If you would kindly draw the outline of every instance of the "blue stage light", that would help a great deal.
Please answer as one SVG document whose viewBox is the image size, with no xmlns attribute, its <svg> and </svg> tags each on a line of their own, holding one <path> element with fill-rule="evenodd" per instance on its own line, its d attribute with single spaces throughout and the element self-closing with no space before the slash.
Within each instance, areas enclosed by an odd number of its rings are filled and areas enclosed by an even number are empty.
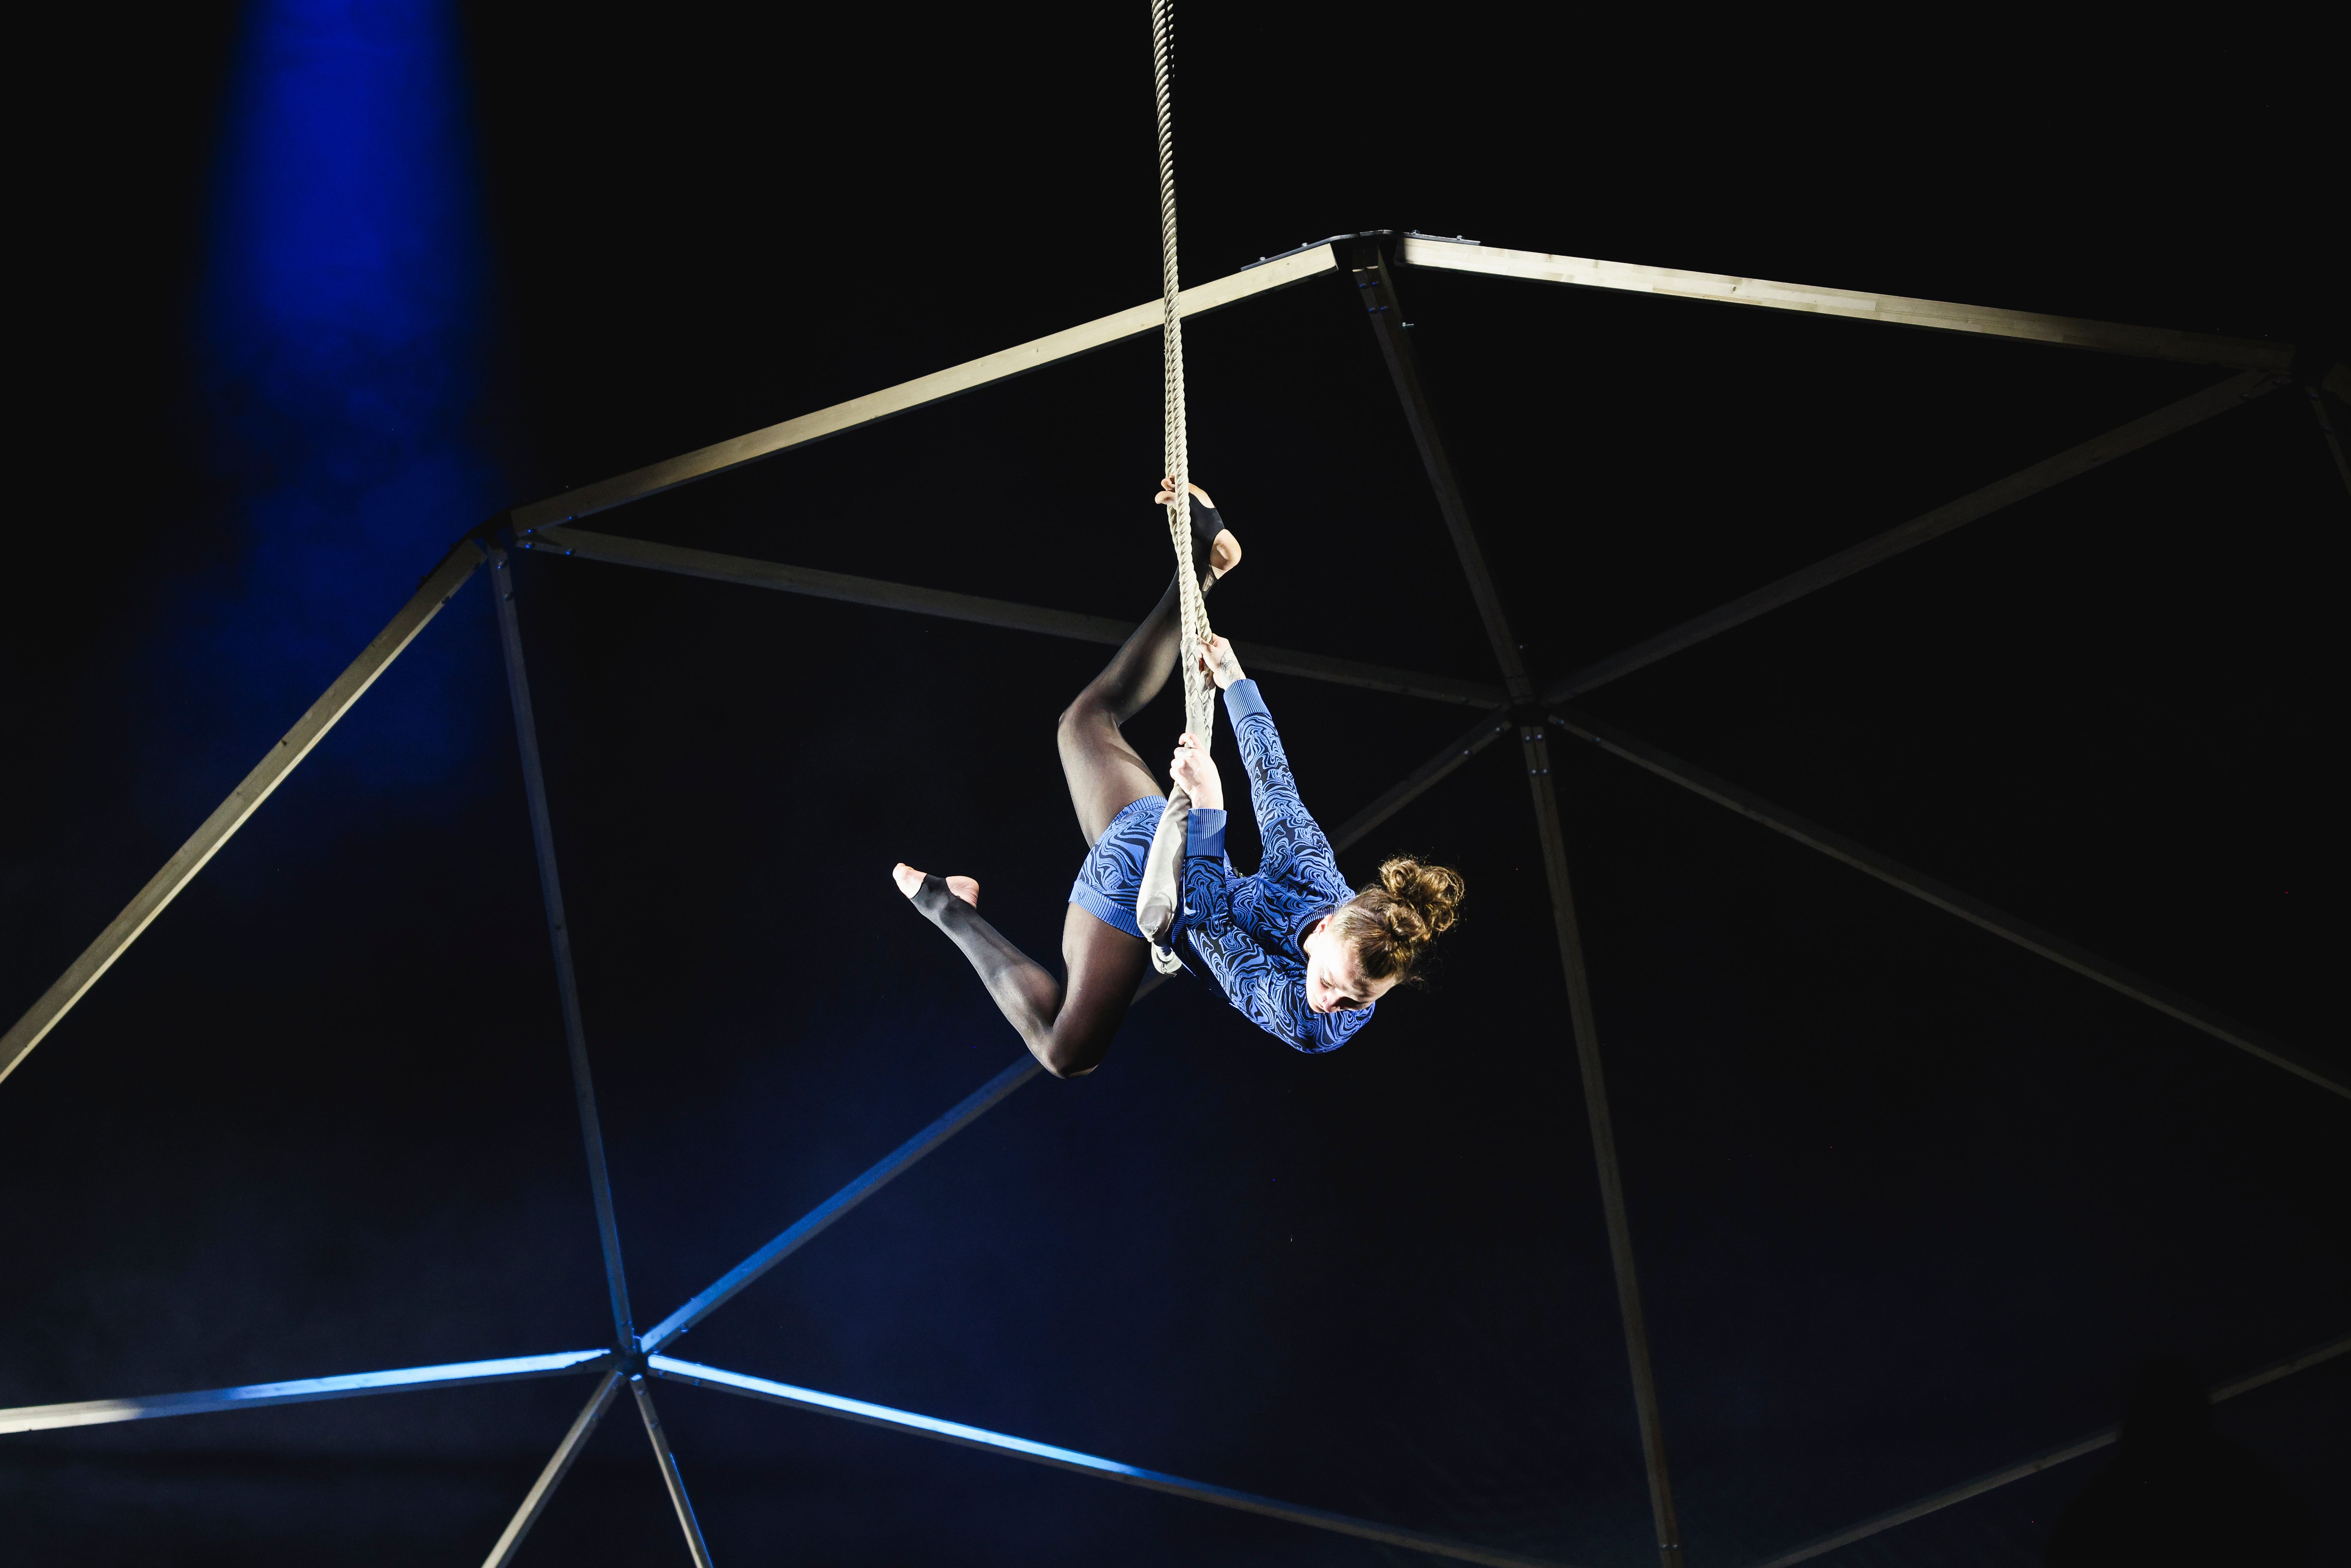
<svg viewBox="0 0 2351 1568">
<path fill-rule="evenodd" d="M 455 537 L 497 505 L 498 478 L 477 430 L 486 363 L 487 270 L 459 37 L 451 5 L 361 0 L 258 0 L 249 15 L 222 128 L 197 338 L 216 462 L 224 473 L 244 550 L 234 578 L 173 642 L 187 674 L 255 713 L 287 721 L 368 639 Z M 465 653 L 446 637 L 413 650 L 343 745 L 362 748 L 352 774 L 360 781 L 402 789 L 444 780 L 472 742 L 448 695 Z"/>
</svg>

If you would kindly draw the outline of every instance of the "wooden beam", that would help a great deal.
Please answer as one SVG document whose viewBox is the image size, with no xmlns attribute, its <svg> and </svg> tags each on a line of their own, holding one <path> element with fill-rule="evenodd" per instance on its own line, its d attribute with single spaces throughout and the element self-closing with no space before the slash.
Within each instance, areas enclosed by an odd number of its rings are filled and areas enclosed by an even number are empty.
<svg viewBox="0 0 2351 1568">
<path fill-rule="evenodd" d="M 1544 692 L 1543 701 L 1554 703 L 1575 697 L 2068 480 L 2287 384 L 2283 379 L 2264 371 L 2246 371 L 2207 388 L 1949 503 L 1559 679 Z"/>
<path fill-rule="evenodd" d="M 633 1343 L 635 1333 L 588 1051 L 546 787 L 510 559 L 503 549 L 491 548 L 491 581 L 529 821 L 542 891 L 542 901 L 575 1093 L 575 1111 L 582 1135 L 617 1345 L 625 1349 Z"/>
<path fill-rule="evenodd" d="M 1164 305 L 1157 299 L 1123 311 L 515 509 L 514 523 L 518 534 L 585 517 L 983 386 L 1161 329 Z M 1335 258 L 1327 245 L 1257 266 L 1183 291 L 1179 308 L 1186 319 L 1336 269 Z"/>
<path fill-rule="evenodd" d="M 713 1568 L 711 1556 L 683 1480 L 682 1474 L 652 1397 L 649 1386 L 642 1373 L 632 1373 L 627 1379 L 695 1568 Z"/>
<path fill-rule="evenodd" d="M 1514 721 L 1509 709 L 1501 709 L 1480 717 L 1471 727 L 1412 772 L 1350 817 L 1330 834 L 1334 850 L 1346 850 L 1451 774 L 1511 728 Z"/>
<path fill-rule="evenodd" d="M 0 1434 L 45 1430 L 434 1388 L 514 1381 L 590 1371 L 613 1360 L 611 1350 L 596 1350 L 400 1369 L 190 1392 L 0 1409 Z"/>
<path fill-rule="evenodd" d="M 658 1352 L 928 1155 L 1043 1071 L 1034 1057 L 1025 1054 L 747 1258 L 636 1340 L 636 1349 L 644 1354 Z"/>
<path fill-rule="evenodd" d="M 2001 337 L 2146 358 L 2278 372 L 2290 371 L 2295 356 L 2294 345 L 1984 307 L 1421 238 L 1405 238 L 1402 256 L 1411 265 L 1551 283 L 1796 311 L 1941 330 Z"/>
<path fill-rule="evenodd" d="M 610 1407 L 622 1379 L 619 1370 L 608 1370 L 520 1504 L 483 1563 L 483 1568 L 507 1568 Z"/>
<path fill-rule="evenodd" d="M 1625 1338 L 1661 1568 L 1682 1568 L 1685 1560 L 1662 1431 L 1662 1424 L 1596 1027 L 1543 725 L 1539 718 L 1517 723 L 1553 910 L 1573 1040 L 1580 1070 Z M 1397 392 L 1513 704 L 1523 705 L 1531 694 L 1531 677 L 1447 452 L 1404 328 L 1403 308 L 1393 286 L 1390 255 L 1374 240 L 1351 246 L 1351 261 L 1361 300 Z M 1466 737 L 1464 755 L 1481 742 Z"/>
<path fill-rule="evenodd" d="M 1511 628 L 1479 534 L 1471 518 L 1405 328 L 1403 307 L 1395 288 L 1389 255 L 1376 240 L 1366 238 L 1351 246 L 1350 263 L 1359 298 L 1381 351 L 1431 486 L 1512 703 L 1531 702 L 1534 691 L 1520 643 Z"/>
<path fill-rule="evenodd" d="M 99 936 L 0 1040 L 0 1080 L 5 1080 L 217 852 L 412 642 L 486 559 L 471 538 L 461 540 L 426 578 L 413 597 Z"/>
<path fill-rule="evenodd" d="M 1750 1568 L 1789 1568 L 1877 1533 L 2112 1445 L 2119 1436 L 2118 1428 L 2111 1427 L 1867 1520 L 1752 1564 Z M 2213 1403 L 2222 1402 L 2351 1351 L 2351 1336 L 2346 1336 L 2209 1391 Z"/>
<path fill-rule="evenodd" d="M 1123 643 L 1135 623 L 1112 619 L 560 527 L 550 527 L 518 541 L 524 549 L 691 576 L 1113 646 Z M 1494 685 L 1236 641 L 1236 654 L 1250 668 L 1463 706 L 1487 707 L 1500 704 L 1504 694 Z"/>
<path fill-rule="evenodd" d="M 1024 1051 L 1010 1065 L 784 1230 L 695 1297 L 638 1337 L 637 1348 L 645 1354 L 658 1351 L 978 1118 L 1042 1071 L 1035 1059 Z M 1504 711 L 1483 716 L 1469 730 L 1332 832 L 1333 849 L 1345 850 L 1513 727 L 1511 715 Z M 1169 977 L 1153 972 L 1137 989 L 1136 1001 L 1158 988 Z"/>
<path fill-rule="evenodd" d="M 717 1389 L 783 1406 L 812 1412 L 1122 1483 L 1443 1558 L 1501 1568 L 1564 1568 L 1559 1563 L 1497 1548 L 1459 1542 L 1136 1467 L 1103 1458 L 947 1420 L 654 1354 L 647 1358 L 648 1369 L 660 1377 L 690 1385 Z"/>
<path fill-rule="evenodd" d="M 2343 1069 L 2262 1033 L 1921 873 L 1683 760 L 1585 713 L 1565 708 L 1552 715 L 1551 722 L 1609 752 L 1958 917 L 2228 1044 L 2346 1098 L 2351 1098 L 2351 1078 Z"/>
</svg>

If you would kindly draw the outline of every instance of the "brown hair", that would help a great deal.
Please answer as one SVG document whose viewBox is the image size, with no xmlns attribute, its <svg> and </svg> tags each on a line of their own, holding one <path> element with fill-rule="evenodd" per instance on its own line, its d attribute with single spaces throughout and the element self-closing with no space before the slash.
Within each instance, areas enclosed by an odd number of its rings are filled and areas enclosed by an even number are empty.
<svg viewBox="0 0 2351 1568">
<path fill-rule="evenodd" d="M 1409 856 L 1397 856 L 1381 864 L 1377 883 L 1364 888 L 1332 915 L 1334 934 L 1351 948 L 1365 978 L 1408 981 L 1433 940 L 1457 923 L 1467 885 L 1458 873 L 1448 867 L 1426 863 Z"/>
</svg>

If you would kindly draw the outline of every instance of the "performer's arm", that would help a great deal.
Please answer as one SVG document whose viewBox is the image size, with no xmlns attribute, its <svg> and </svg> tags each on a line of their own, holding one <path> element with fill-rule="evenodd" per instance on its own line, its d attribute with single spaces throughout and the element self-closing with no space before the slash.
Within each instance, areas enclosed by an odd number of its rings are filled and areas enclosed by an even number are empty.
<svg viewBox="0 0 2351 1568">
<path fill-rule="evenodd" d="M 1262 940 L 1259 927 L 1273 924 L 1263 910 L 1265 878 L 1235 876 L 1223 845 L 1227 822 L 1220 778 L 1209 755 L 1194 747 L 1186 734 L 1170 768 L 1174 779 L 1195 801 L 1189 815 L 1183 879 L 1183 927 L 1195 950 L 1236 1008 L 1263 1030 L 1302 1052 L 1318 1053 L 1338 1048 L 1369 1019 L 1369 1011 L 1320 1014 L 1308 1004 L 1303 972 L 1294 956 L 1280 956 Z"/>
<path fill-rule="evenodd" d="M 1270 952 L 1251 929 L 1242 908 L 1262 890 L 1261 879 L 1235 877 L 1223 852 L 1224 811 L 1195 808 L 1190 819 L 1184 877 L 1184 933 L 1200 960 L 1235 1008 L 1262 1030 L 1304 1053 L 1322 1053 L 1343 1044 L 1370 1017 L 1370 1011 L 1317 1014 L 1307 1002 L 1303 971 L 1295 958 Z"/>
<path fill-rule="evenodd" d="M 1273 722 L 1256 683 L 1246 676 L 1226 639 L 1211 635 L 1202 657 L 1225 695 L 1227 709 L 1250 783 L 1263 848 L 1259 875 L 1315 895 L 1344 900 L 1349 891 L 1336 868 L 1334 852 L 1319 824 L 1304 806 Z"/>
</svg>

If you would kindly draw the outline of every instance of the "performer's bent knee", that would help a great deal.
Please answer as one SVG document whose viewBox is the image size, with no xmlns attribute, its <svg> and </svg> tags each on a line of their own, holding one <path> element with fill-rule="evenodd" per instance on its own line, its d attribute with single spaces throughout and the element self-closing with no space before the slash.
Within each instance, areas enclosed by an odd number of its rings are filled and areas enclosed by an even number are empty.
<svg viewBox="0 0 2351 1568">
<path fill-rule="evenodd" d="M 1067 1040 L 1049 1039 L 1033 1051 L 1047 1072 L 1059 1079 L 1067 1080 L 1085 1076 L 1096 1069 L 1106 1056 L 1108 1041 L 1090 1040 Z"/>
<path fill-rule="evenodd" d="M 1118 1030 L 1071 1030 L 1066 1034 L 1052 1029 L 1045 1037 L 1029 1046 L 1046 1071 L 1058 1079 L 1081 1079 L 1102 1065 L 1102 1058 L 1110 1054 L 1110 1040 Z"/>
<path fill-rule="evenodd" d="M 1074 731 L 1090 727 L 1099 727 L 1115 733 L 1118 727 L 1108 704 L 1091 692 L 1081 694 L 1057 718 L 1057 735 L 1067 736 Z"/>
</svg>

